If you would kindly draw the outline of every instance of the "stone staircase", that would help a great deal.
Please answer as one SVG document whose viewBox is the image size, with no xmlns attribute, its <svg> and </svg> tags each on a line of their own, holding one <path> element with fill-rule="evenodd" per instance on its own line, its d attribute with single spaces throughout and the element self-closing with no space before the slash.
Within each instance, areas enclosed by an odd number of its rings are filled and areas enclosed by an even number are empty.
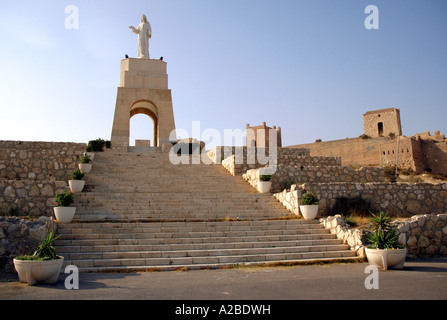
<svg viewBox="0 0 447 320">
<path fill-rule="evenodd" d="M 83 193 L 77 195 L 75 202 L 77 210 L 73 224 L 59 225 L 58 232 L 62 237 L 54 243 L 59 254 L 65 257 L 65 265 L 74 264 L 82 272 L 164 270 L 203 268 L 215 268 L 241 264 L 270 264 L 307 262 L 316 260 L 357 259 L 356 254 L 316 221 L 283 219 L 291 215 L 272 195 L 256 193 L 252 187 L 239 176 L 231 176 L 221 165 L 191 164 L 172 165 L 167 154 L 156 149 L 127 152 L 109 151 L 95 154 L 92 172 L 85 175 L 86 187 Z"/>
</svg>

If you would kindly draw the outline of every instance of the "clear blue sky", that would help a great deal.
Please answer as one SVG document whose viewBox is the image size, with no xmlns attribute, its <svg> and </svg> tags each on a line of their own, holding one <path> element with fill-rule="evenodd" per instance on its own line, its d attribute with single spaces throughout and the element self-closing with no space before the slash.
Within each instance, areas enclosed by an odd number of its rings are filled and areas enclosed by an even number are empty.
<svg viewBox="0 0 447 320">
<path fill-rule="evenodd" d="M 264 121 L 269 125 L 281 126 L 284 145 L 357 137 L 363 133 L 362 114 L 370 110 L 393 107 L 400 108 L 404 135 L 412 135 L 426 130 L 447 132 L 447 1 L 443 0 L 236 0 L 204 0 L 110 1 L 88 0 L 18 1 L 2 0 L 0 6 L 0 140 L 59 141 L 85 142 L 97 138 L 110 139 L 119 76 L 120 60 L 127 54 L 134 58 L 137 54 L 137 39 L 127 26 L 138 24 L 142 13 L 147 15 L 154 31 L 149 50 L 152 58 L 163 56 L 168 65 L 169 85 L 172 92 L 176 126 L 191 132 L 191 121 L 200 121 L 202 129 L 244 129 L 246 124 L 259 125 Z M 139 115 L 131 119 L 131 139 L 152 139 L 152 122 L 147 116 Z M 366 5 L 377 5 L 379 12 L 379 30 L 367 30 L 364 25 Z M 65 8 L 70 4 L 79 8 L 79 30 L 65 29 Z"/>
</svg>

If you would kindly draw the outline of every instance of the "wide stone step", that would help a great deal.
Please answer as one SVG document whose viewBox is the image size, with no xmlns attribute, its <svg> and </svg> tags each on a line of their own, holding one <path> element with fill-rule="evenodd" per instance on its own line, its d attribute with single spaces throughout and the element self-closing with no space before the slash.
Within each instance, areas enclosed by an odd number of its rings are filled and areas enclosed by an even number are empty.
<svg viewBox="0 0 447 320">
<path fill-rule="evenodd" d="M 138 244 L 132 239 L 105 240 L 61 240 L 56 248 L 60 249 L 62 254 L 102 252 L 131 252 L 156 251 L 209 250 L 235 249 L 250 248 L 292 247 L 303 246 L 317 246 L 338 245 L 342 242 L 338 239 L 321 239 L 307 240 L 249 241 L 244 241 L 244 239 L 240 239 L 240 242 L 220 242 L 220 241 L 201 243 L 186 243 L 192 239 L 188 237 L 187 241 L 176 244 L 170 243 L 164 244 L 163 241 L 154 241 L 162 244 Z M 138 243 L 147 241 L 139 239 Z M 251 239 L 255 240 L 253 236 Z"/>
<path fill-rule="evenodd" d="M 203 207 L 184 207 L 180 206 L 176 207 L 157 209 L 146 206 L 125 207 L 108 208 L 98 209 L 102 207 L 77 207 L 77 212 L 76 217 L 80 218 L 90 214 L 117 215 L 121 216 L 134 214 L 142 217 L 147 216 L 157 216 L 161 217 L 179 213 L 179 217 L 188 215 L 192 217 L 205 215 L 209 216 L 227 214 L 236 214 L 247 215 L 254 214 L 252 215 L 260 214 L 267 216 L 270 214 L 288 214 L 288 210 L 270 208 L 254 207 L 230 207 L 226 208 L 224 207 L 215 209 Z"/>
<path fill-rule="evenodd" d="M 322 225 L 316 220 L 291 219 L 289 220 L 280 220 L 250 221 L 205 222 L 193 223 L 186 222 L 166 223 L 140 223 L 136 222 L 132 223 L 119 223 L 113 222 L 69 224 L 61 224 L 58 226 L 58 230 L 64 233 L 71 233 L 78 232 L 81 230 L 99 229 L 104 232 L 121 232 L 124 230 L 131 230 L 136 232 L 147 229 L 167 231 L 168 232 L 182 230 L 196 231 L 211 230 L 247 230 L 254 229 L 258 230 L 279 229 L 314 228 L 324 229 Z"/>
<path fill-rule="evenodd" d="M 86 215 L 81 218 L 76 218 L 72 221 L 76 223 L 89 222 L 105 222 L 109 221 L 124 222 L 132 222 L 136 221 L 143 222 L 162 222 L 193 221 L 197 222 L 208 221 L 218 221 L 233 220 L 231 219 L 242 221 L 250 219 L 250 220 L 257 221 L 265 220 L 267 218 L 274 218 L 275 216 L 271 214 L 270 215 L 262 214 L 232 214 L 226 213 L 228 214 L 216 215 L 218 214 L 212 215 L 208 214 L 204 215 L 182 214 L 178 214 L 158 216 L 134 214 L 122 215 L 115 215 L 111 214 L 107 215 Z M 280 218 L 283 216 L 279 214 L 275 217 Z"/>
<path fill-rule="evenodd" d="M 349 259 L 354 260 L 358 259 L 353 251 L 341 250 L 339 251 L 306 252 L 292 253 L 254 254 L 249 254 L 222 256 L 179 257 L 159 258 L 143 258 L 121 259 L 101 259 L 67 260 L 63 263 L 66 265 L 72 264 L 77 266 L 80 272 L 131 271 L 168 270 L 185 269 L 193 269 L 216 268 L 240 264 L 263 264 L 270 263 L 274 264 L 299 263 L 339 259 L 345 261 Z"/>
<path fill-rule="evenodd" d="M 337 240 L 331 233 L 312 233 L 310 234 L 254 236 L 236 237 L 224 237 L 196 238 L 192 237 L 186 238 L 175 237 L 169 238 L 144 238 L 140 237 L 128 238 L 98 238 L 98 235 L 90 235 L 73 237 L 62 240 L 57 240 L 55 247 L 64 247 L 68 246 L 72 248 L 79 247 L 79 250 L 89 250 L 94 247 L 102 247 L 107 246 L 111 248 L 117 246 L 163 246 L 173 248 L 183 245 L 187 246 L 196 245 L 228 246 L 227 245 L 238 247 L 243 243 L 248 244 L 248 246 L 257 247 L 262 243 L 274 244 L 278 242 L 291 244 L 296 243 L 301 243 L 302 241 Z"/>
<path fill-rule="evenodd" d="M 269 247 L 265 248 L 261 247 L 255 248 L 246 248 L 216 249 L 209 248 L 190 250 L 172 250 L 130 251 L 114 251 L 92 252 L 64 252 L 60 253 L 68 260 L 105 259 L 132 259 L 155 258 L 169 258 L 192 257 L 206 257 L 229 256 L 252 255 L 262 255 L 283 254 L 311 252 L 328 252 L 348 250 L 350 246 L 342 244 L 333 244 L 331 245 L 321 245 L 277 247 Z"/>
<path fill-rule="evenodd" d="M 207 238 L 222 238 L 260 236 L 306 235 L 307 234 L 327 234 L 329 233 L 328 229 L 314 228 L 301 228 L 303 229 L 275 230 L 236 230 L 222 231 L 218 230 L 200 231 L 191 232 L 186 230 L 182 231 L 182 230 L 170 232 L 127 232 L 113 233 L 98 231 L 82 233 L 60 233 L 63 235 L 62 240 L 79 239 L 152 239 L 163 238 L 167 239 L 178 238 L 196 238 L 200 239 Z"/>
</svg>

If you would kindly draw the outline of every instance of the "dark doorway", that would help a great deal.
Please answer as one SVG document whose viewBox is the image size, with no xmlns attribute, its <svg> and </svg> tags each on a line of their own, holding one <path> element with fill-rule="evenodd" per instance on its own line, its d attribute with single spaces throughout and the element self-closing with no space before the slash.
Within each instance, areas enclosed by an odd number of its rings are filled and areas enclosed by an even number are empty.
<svg viewBox="0 0 447 320">
<path fill-rule="evenodd" d="M 380 122 L 378 124 L 378 133 L 379 137 L 382 137 L 383 135 L 383 124 L 384 123 Z"/>
</svg>

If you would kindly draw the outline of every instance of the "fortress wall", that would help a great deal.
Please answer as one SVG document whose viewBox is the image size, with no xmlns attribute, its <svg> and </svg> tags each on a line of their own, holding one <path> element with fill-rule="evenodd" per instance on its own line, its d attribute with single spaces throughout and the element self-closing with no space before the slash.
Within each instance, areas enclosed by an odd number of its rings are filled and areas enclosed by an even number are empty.
<svg viewBox="0 0 447 320">
<path fill-rule="evenodd" d="M 305 144 L 291 146 L 287 148 L 305 148 L 310 150 L 310 156 L 334 156 L 341 157 L 341 163 L 344 167 L 349 165 L 356 166 L 380 165 L 381 161 L 380 152 L 380 145 L 383 143 L 388 141 L 388 138 L 376 138 L 372 139 L 352 138 L 347 138 L 349 139 L 327 141 Z"/>
<path fill-rule="evenodd" d="M 421 144 L 422 150 L 424 157 L 425 162 L 425 166 L 424 170 L 430 169 L 433 174 L 442 174 L 447 175 L 447 140 L 445 139 L 441 141 L 427 140 L 421 140 Z"/>
</svg>

